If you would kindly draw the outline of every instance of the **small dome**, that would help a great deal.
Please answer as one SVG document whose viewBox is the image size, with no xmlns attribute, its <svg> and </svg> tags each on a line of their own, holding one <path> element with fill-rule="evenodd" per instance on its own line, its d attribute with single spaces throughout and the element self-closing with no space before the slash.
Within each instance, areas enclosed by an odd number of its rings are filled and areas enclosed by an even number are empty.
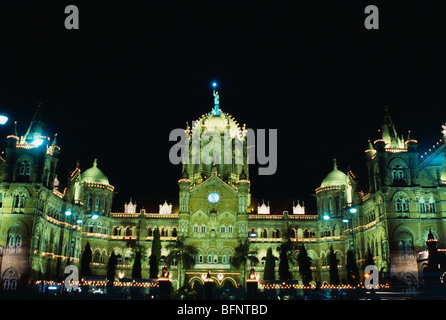
<svg viewBox="0 0 446 320">
<path fill-rule="evenodd" d="M 81 174 L 82 180 L 82 181 L 89 182 L 97 182 L 105 184 L 109 184 L 109 180 L 108 179 L 102 171 L 98 168 L 97 167 L 97 159 L 95 159 L 93 163 L 93 167 L 89 168 L 85 172 Z"/>
<path fill-rule="evenodd" d="M 340 185 L 346 185 L 347 183 L 347 175 L 341 171 L 337 169 L 336 159 L 334 159 L 334 168 L 323 180 L 321 184 L 321 187 L 333 186 Z"/>
</svg>

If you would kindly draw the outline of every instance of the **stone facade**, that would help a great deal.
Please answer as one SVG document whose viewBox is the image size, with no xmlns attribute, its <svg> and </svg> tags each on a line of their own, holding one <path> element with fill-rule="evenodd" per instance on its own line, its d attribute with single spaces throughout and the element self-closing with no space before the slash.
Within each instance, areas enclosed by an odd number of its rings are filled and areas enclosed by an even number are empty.
<svg viewBox="0 0 446 320">
<path fill-rule="evenodd" d="M 410 286 L 416 287 L 423 281 L 422 274 L 427 265 L 426 239 L 430 230 L 437 241 L 440 252 L 446 247 L 445 238 L 446 193 L 445 144 L 440 140 L 430 155 L 419 156 L 415 139 L 398 137 L 387 110 L 380 137 L 370 144 L 366 154 L 369 177 L 368 192 L 362 192 L 352 171 L 345 173 L 337 169 L 336 160 L 333 169 L 316 189 L 317 214 L 306 214 L 303 205 L 289 202 L 267 204 L 251 197 L 245 126 L 241 129 L 231 115 L 222 112 L 217 103 L 211 112 L 202 116 L 191 128 L 186 128 L 190 148 L 194 143 L 194 134 L 231 132 L 231 146 L 241 145 L 241 163 L 232 156 L 232 163 L 203 162 L 184 164 L 178 184 L 179 196 L 175 201 L 153 203 L 159 210 L 138 209 L 137 204 L 131 201 L 125 204 L 123 212 L 111 212 L 114 188 L 95 160 L 92 167 L 84 172 L 76 165 L 62 191 L 56 175 L 59 150 L 56 139 L 47 137 L 38 111 L 25 135 L 19 138 L 15 130 L 8 136 L 5 154 L 0 159 L 0 267 L 1 289 L 12 290 L 38 280 L 62 280 L 65 266 L 69 264 L 79 265 L 79 260 L 87 242 L 91 245 L 93 257 L 91 265 L 94 276 L 105 276 L 108 259 L 112 251 L 120 257 L 116 277 L 130 277 L 132 268 L 132 241 L 144 247 L 142 275 L 146 279 L 149 275 L 148 261 L 155 227 L 160 230 L 162 247 L 162 265 L 169 253 L 167 246 L 181 239 L 197 249 L 194 267 L 181 270 L 181 283 L 203 282 L 202 275 L 209 271 L 217 286 L 238 285 L 244 282 L 242 268 L 236 269 L 230 264 L 240 240 L 249 240 L 252 248 L 256 249 L 260 264 L 250 266 L 261 279 L 267 250 L 271 248 L 278 261 L 279 254 L 276 249 L 283 242 L 285 231 L 290 230 L 291 240 L 298 245 L 293 254 L 297 256 L 303 243 L 312 261 L 313 280 L 323 284 L 329 282 L 328 254 L 332 245 L 338 261 L 338 268 L 341 281 L 346 282 L 346 256 L 348 250 L 355 250 L 359 270 L 363 270 L 368 252 L 372 255 L 382 277 L 387 280 L 393 277 L 404 280 Z M 179 285 L 179 266 L 175 262 L 169 266 L 175 287 Z M 289 265 L 294 279 L 300 279 L 297 265 Z M 197 148 L 200 153 L 209 145 L 201 139 Z"/>
</svg>

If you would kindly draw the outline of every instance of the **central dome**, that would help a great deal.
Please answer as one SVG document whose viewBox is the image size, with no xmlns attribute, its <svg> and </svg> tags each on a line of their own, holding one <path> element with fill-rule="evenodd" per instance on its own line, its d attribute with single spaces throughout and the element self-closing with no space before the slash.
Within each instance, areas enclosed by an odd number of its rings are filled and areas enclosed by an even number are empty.
<svg viewBox="0 0 446 320">
<path fill-rule="evenodd" d="M 223 134 L 225 129 L 226 128 L 228 123 L 226 119 L 223 114 L 223 113 L 218 114 L 220 115 L 215 115 L 211 116 L 204 121 L 204 124 L 207 130 L 211 132 L 217 131 L 219 134 Z"/>
<path fill-rule="evenodd" d="M 109 181 L 105 174 L 97 167 L 97 159 L 94 159 L 93 166 L 85 171 L 85 172 L 81 174 L 82 180 L 82 181 L 89 182 L 97 182 L 105 184 L 109 184 Z"/>
<path fill-rule="evenodd" d="M 334 159 L 334 168 L 323 180 L 321 184 L 321 187 L 334 186 L 343 185 L 347 185 L 347 181 L 348 179 L 346 174 L 341 171 L 337 169 L 336 159 Z"/>
</svg>

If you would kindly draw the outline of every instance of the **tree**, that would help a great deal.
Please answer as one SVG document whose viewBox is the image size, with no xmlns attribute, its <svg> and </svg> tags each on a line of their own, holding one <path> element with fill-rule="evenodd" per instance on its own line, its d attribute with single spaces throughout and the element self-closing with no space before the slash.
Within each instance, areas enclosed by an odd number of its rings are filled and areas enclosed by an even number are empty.
<svg viewBox="0 0 446 320">
<path fill-rule="evenodd" d="M 297 259 L 299 268 L 299 272 L 302 278 L 302 283 L 303 281 L 304 286 L 309 286 L 310 282 L 314 279 L 312 279 L 311 264 L 311 259 L 308 255 L 305 247 L 302 243 L 302 248 L 299 254 Z"/>
<path fill-rule="evenodd" d="M 195 260 L 194 256 L 198 254 L 198 250 L 193 246 L 185 244 L 185 239 L 186 238 L 182 237 L 177 239 L 177 241 L 168 245 L 167 248 L 170 252 L 166 258 L 166 263 L 170 266 L 174 260 L 178 263 L 178 273 L 179 277 L 178 282 L 180 287 L 182 286 L 182 282 L 181 275 L 184 269 L 192 268 L 195 264 Z"/>
<path fill-rule="evenodd" d="M 371 250 L 370 251 L 370 247 L 367 251 L 367 256 L 365 262 L 365 266 L 372 265 L 374 265 L 374 261 Z"/>
<path fill-rule="evenodd" d="M 279 279 L 283 281 L 287 280 L 291 280 L 292 276 L 290 271 L 289 269 L 288 254 L 290 250 L 290 242 L 287 241 L 283 243 L 278 247 L 279 255 Z"/>
<path fill-rule="evenodd" d="M 113 284 L 115 279 L 115 275 L 118 262 L 117 257 L 114 252 L 113 250 L 109 258 L 109 260 L 107 266 L 107 280 L 112 286 Z"/>
<path fill-rule="evenodd" d="M 264 273 L 264 277 L 263 275 L 264 280 L 275 280 L 275 259 L 272 253 L 272 251 L 271 246 L 270 248 L 268 248 L 265 262 Z"/>
<path fill-rule="evenodd" d="M 85 276 L 91 276 L 92 272 L 91 271 L 90 265 L 92 258 L 92 253 L 91 248 L 89 242 L 87 242 L 81 257 L 81 263 L 80 276 L 81 278 Z"/>
<path fill-rule="evenodd" d="M 144 246 L 140 245 L 139 241 L 131 240 L 127 241 L 127 247 L 130 247 L 131 249 L 132 254 L 130 259 L 133 263 L 132 274 L 132 278 L 142 279 L 142 269 L 141 265 L 146 256 Z"/>
<path fill-rule="evenodd" d="M 287 228 L 284 233 L 284 240 L 281 244 L 277 249 L 279 252 L 279 280 L 292 280 L 292 274 L 289 268 L 289 263 L 295 264 L 296 262 L 295 256 L 292 254 L 295 252 L 296 246 L 291 240 L 291 229 Z"/>
<path fill-rule="evenodd" d="M 138 250 L 135 252 L 135 256 L 133 264 L 132 273 L 132 278 L 141 279 L 142 277 L 141 258 L 141 254 L 140 250 Z"/>
<path fill-rule="evenodd" d="M 158 278 L 159 270 L 159 266 L 161 255 L 161 248 L 160 233 L 158 228 L 155 228 L 153 235 L 151 254 L 149 258 L 150 274 L 150 279 L 154 279 Z"/>
<path fill-rule="evenodd" d="M 250 248 L 250 243 L 249 239 L 247 239 L 243 241 L 239 239 L 239 244 L 235 249 L 235 253 L 232 260 L 231 264 L 235 267 L 239 269 L 242 264 L 244 269 L 243 272 L 244 281 L 246 281 L 246 276 L 247 262 L 249 261 L 255 264 L 259 261 L 257 257 L 256 258 L 257 251 L 253 249 Z"/>
<path fill-rule="evenodd" d="M 338 263 L 336 255 L 334 252 L 334 250 L 332 244 L 330 248 L 329 259 L 329 264 L 330 270 L 329 268 L 330 280 L 330 284 L 334 285 L 338 285 L 340 282 L 338 270 Z"/>
<path fill-rule="evenodd" d="M 348 250 L 347 255 L 346 270 L 347 268 L 347 281 L 351 286 L 355 286 L 359 284 L 360 280 L 359 271 L 353 250 Z"/>
</svg>

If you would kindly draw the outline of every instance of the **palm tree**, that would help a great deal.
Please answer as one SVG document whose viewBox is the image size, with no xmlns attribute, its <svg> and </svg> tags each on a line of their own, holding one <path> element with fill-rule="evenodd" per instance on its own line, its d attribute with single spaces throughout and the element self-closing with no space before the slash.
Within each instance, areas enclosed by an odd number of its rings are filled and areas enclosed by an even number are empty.
<svg viewBox="0 0 446 320">
<path fill-rule="evenodd" d="M 178 238 L 176 242 L 168 244 L 166 248 L 170 251 L 166 258 L 166 262 L 169 266 L 173 261 L 178 261 L 178 275 L 179 289 L 182 285 L 181 275 L 183 271 L 183 268 L 186 269 L 193 267 L 195 265 L 195 261 L 194 256 L 198 254 L 198 250 L 194 246 L 185 244 L 185 237 L 181 237 L 183 238 Z"/>
<path fill-rule="evenodd" d="M 243 277 L 244 281 L 246 281 L 247 262 L 249 261 L 255 264 L 259 262 L 258 258 L 256 256 L 257 252 L 258 251 L 250 248 L 250 242 L 248 238 L 244 241 L 240 240 L 240 241 L 239 245 L 235 248 L 235 253 L 231 263 L 234 267 L 239 268 L 242 264 L 244 268 Z"/>
</svg>

